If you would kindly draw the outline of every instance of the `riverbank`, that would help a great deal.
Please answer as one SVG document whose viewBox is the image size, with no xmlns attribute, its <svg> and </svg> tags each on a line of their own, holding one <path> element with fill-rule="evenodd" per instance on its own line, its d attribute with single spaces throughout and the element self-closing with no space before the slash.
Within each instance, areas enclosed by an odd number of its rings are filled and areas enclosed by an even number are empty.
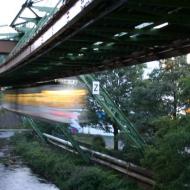
<svg viewBox="0 0 190 190">
<path fill-rule="evenodd" d="M 135 184 L 131 184 L 126 177 L 119 176 L 115 173 L 104 168 L 96 165 L 87 165 L 80 157 L 56 148 L 49 145 L 42 144 L 30 136 L 26 137 L 21 136 L 17 136 L 13 138 L 13 142 L 15 145 L 15 151 L 17 155 L 21 155 L 25 162 L 36 172 L 44 176 L 52 181 L 62 190 L 116 190 L 114 189 L 121 190 L 138 190 Z"/>
<path fill-rule="evenodd" d="M 15 134 L 14 133 L 8 132 L 0 132 L 0 190 L 39 190 L 37 189 L 44 190 L 59 190 L 56 186 L 32 172 L 32 170 L 27 166 L 23 163 L 19 157 L 15 155 L 14 151 L 14 146 L 10 144 L 10 137 Z"/>
</svg>

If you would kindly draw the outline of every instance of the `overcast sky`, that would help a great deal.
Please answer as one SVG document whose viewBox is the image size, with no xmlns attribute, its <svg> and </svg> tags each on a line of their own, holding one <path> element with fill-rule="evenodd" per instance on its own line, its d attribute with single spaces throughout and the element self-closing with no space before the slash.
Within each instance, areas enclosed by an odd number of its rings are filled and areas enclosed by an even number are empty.
<svg viewBox="0 0 190 190">
<path fill-rule="evenodd" d="M 3 0 L 1 1 L 0 12 L 0 25 L 10 25 L 10 24 L 15 17 L 19 11 L 22 5 L 25 1 L 26 0 L 15 0 L 17 1 L 9 0 Z M 0 31 L 5 30 L 9 30 L 6 28 L 2 28 L 1 26 Z"/>
<path fill-rule="evenodd" d="M 26 1 L 27 0 L 14 0 L 16 1 L 10 0 L 3 0 L 1 1 L 0 12 L 0 26 L 5 25 L 10 25 L 13 20 L 21 8 L 22 6 Z M 44 0 L 42 1 L 38 1 L 40 2 L 34 5 L 43 5 L 53 7 L 57 4 L 58 0 Z M 0 33 L 9 32 L 13 32 L 14 30 L 8 27 L 0 27 Z M 31 12 L 29 11 L 25 13 L 29 14 L 27 15 L 30 17 Z"/>
</svg>

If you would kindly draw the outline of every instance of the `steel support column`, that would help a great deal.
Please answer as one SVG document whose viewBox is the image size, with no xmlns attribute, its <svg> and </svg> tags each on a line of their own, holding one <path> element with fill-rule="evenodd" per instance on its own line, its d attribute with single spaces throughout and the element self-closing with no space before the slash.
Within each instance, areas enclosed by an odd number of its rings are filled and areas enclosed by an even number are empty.
<svg viewBox="0 0 190 190">
<path fill-rule="evenodd" d="M 45 140 L 42 133 L 35 122 L 34 123 L 33 119 L 25 116 L 22 116 L 23 125 L 25 126 L 29 126 L 27 125 L 31 126 L 38 136 L 43 143 L 45 143 Z"/>
<path fill-rule="evenodd" d="M 132 142 L 135 147 L 141 151 L 143 151 L 143 148 L 145 144 L 145 142 L 138 132 L 132 124 L 127 118 L 126 116 L 118 107 L 112 100 L 112 99 L 106 89 L 102 87 L 100 87 L 100 95 L 93 95 L 94 98 L 97 102 L 103 109 L 108 115 L 113 123 L 117 126 L 119 130 L 125 134 L 127 140 Z M 84 75 L 79 77 L 86 85 L 88 88 L 91 93 L 92 91 L 92 82 L 96 80 L 93 76 L 94 75 Z"/>
<path fill-rule="evenodd" d="M 87 163 L 90 161 L 89 156 L 86 152 L 85 154 L 84 152 L 80 147 L 77 141 L 73 138 L 71 133 L 68 129 L 67 126 L 62 126 L 59 124 L 56 125 L 56 126 L 59 130 L 59 131 L 63 133 L 67 141 L 68 140 L 70 142 L 77 151 Z"/>
</svg>

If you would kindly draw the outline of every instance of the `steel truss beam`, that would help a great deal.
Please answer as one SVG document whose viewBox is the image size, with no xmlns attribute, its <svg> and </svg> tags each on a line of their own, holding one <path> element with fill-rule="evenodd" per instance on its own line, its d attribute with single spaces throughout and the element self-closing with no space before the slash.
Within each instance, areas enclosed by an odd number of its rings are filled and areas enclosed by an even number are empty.
<svg viewBox="0 0 190 190">
<path fill-rule="evenodd" d="M 89 160 L 89 155 L 83 151 L 80 147 L 78 143 L 73 137 L 70 131 L 69 131 L 67 126 L 62 126 L 61 124 L 57 124 L 56 127 L 56 129 L 57 127 L 62 134 L 63 132 L 64 137 L 65 135 L 66 140 L 68 140 L 73 146 L 77 152 L 81 155 L 85 162 L 89 163 L 90 159 Z"/>
<path fill-rule="evenodd" d="M 32 118 L 24 116 L 20 117 L 22 118 L 23 125 L 26 127 L 31 126 L 38 136 L 43 143 L 45 143 L 45 140 L 42 133 L 38 127 L 38 126 L 34 121 Z"/>
<path fill-rule="evenodd" d="M 55 127 L 59 133 L 59 134 L 62 133 L 66 139 L 66 140 L 70 141 L 73 146 L 77 152 L 81 155 L 85 162 L 89 163 L 90 159 L 89 160 L 89 155 L 83 151 L 80 147 L 78 143 L 72 136 L 71 132 L 69 131 L 67 126 L 64 126 L 60 124 L 57 124 Z M 38 125 L 32 118 L 28 116 L 27 117 L 25 116 L 20 117 L 22 118 L 22 122 L 24 126 L 24 127 L 28 127 L 28 126 L 32 127 L 35 132 L 42 142 L 45 143 L 46 141 L 44 137 L 42 132 L 41 131 L 39 126 L 38 128 Z"/>
<path fill-rule="evenodd" d="M 37 30 L 33 30 L 20 41 L 14 52 L 11 53 L 4 63 L 0 67 L 0 84 L 5 86 L 8 85 L 21 85 L 25 83 L 34 83 L 61 77 L 76 75 L 124 66 L 132 65 L 154 60 L 176 56 L 190 52 L 190 43 L 189 39 L 190 27 L 189 17 L 190 2 L 187 0 L 120 0 L 68 0 L 66 6 L 64 3 L 58 11 L 48 20 L 40 19 L 43 21 Z M 137 26 L 142 25 L 148 23 L 153 24 L 143 27 L 137 28 Z M 93 46 L 97 42 L 104 42 L 101 45 Z M 54 60 L 50 56 L 55 57 L 55 67 L 53 64 Z M 81 11 L 76 14 L 76 10 L 78 10 L 82 7 Z M 165 23 L 165 26 L 157 27 Z M 29 7 L 30 0 L 27 3 Z M 50 58 L 52 59 L 46 62 Z"/>
<path fill-rule="evenodd" d="M 113 123 L 118 127 L 121 132 L 123 132 L 128 142 L 130 142 L 131 141 L 134 146 L 139 150 L 140 150 L 142 153 L 144 148 L 145 142 L 138 132 L 132 124 L 127 118 L 126 116 L 118 107 L 112 100 L 109 94 L 104 87 L 100 87 L 100 95 L 93 95 L 94 98 L 97 102 L 103 109 L 108 115 Z M 86 85 L 91 93 L 92 91 L 92 82 L 97 80 L 95 78 L 92 74 L 90 75 L 83 75 L 78 78 L 83 81 Z"/>
</svg>

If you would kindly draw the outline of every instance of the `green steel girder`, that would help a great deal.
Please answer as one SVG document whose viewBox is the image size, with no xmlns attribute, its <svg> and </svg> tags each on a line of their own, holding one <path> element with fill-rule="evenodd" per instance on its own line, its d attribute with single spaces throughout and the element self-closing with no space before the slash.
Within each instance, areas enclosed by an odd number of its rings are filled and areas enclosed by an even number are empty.
<svg viewBox="0 0 190 190">
<path fill-rule="evenodd" d="M 19 17 L 21 18 L 26 21 L 20 22 L 18 23 L 13 25 L 12 27 L 16 28 L 18 31 L 18 28 L 19 26 L 24 27 L 25 25 L 25 28 L 28 23 L 32 23 L 37 24 L 39 22 L 39 18 L 33 18 Z"/>
<path fill-rule="evenodd" d="M 158 30 L 139 30 L 135 29 L 131 30 L 119 30 L 125 32 L 126 32 L 126 34 L 120 37 L 114 37 L 114 34 L 120 33 L 118 30 L 111 34 L 108 32 L 106 30 L 106 27 L 97 27 L 97 32 L 91 30 L 92 29 L 85 30 L 83 34 L 79 36 L 68 40 L 67 44 L 61 46 L 66 47 L 70 47 L 74 49 L 77 48 L 81 48 L 87 46 L 93 46 L 93 43 L 97 42 L 98 39 L 101 39 L 98 41 L 101 41 L 105 43 L 109 43 L 111 42 L 130 45 L 131 44 L 137 46 L 143 42 L 145 47 L 146 45 L 146 40 L 148 44 L 151 40 L 154 43 L 162 43 L 173 40 L 174 36 L 178 36 L 180 38 L 187 38 L 190 31 L 190 27 L 188 31 L 182 31 L 180 34 L 171 29 L 171 30 L 164 32 L 163 31 L 160 35 Z M 131 36 L 139 35 L 136 37 L 131 37 Z M 68 45 L 68 42 L 70 42 L 70 45 Z M 107 28 L 108 31 L 110 29 L 108 28 Z M 102 46 L 101 44 L 100 47 Z"/>
<path fill-rule="evenodd" d="M 55 44 L 51 44 L 46 48 L 52 48 L 49 52 L 40 52 L 42 59 L 39 58 L 37 54 L 36 59 L 28 60 L 19 67 L 11 70 L 1 76 L 1 81 L 7 81 L 11 81 L 15 84 L 25 80 L 32 81 L 32 77 L 36 81 L 44 80 L 48 78 L 47 75 L 56 78 L 57 76 L 61 76 L 61 69 L 63 77 L 73 74 L 73 71 L 78 69 L 78 73 L 84 73 L 85 69 L 89 72 L 91 64 L 94 72 L 97 67 L 97 71 L 102 65 L 102 68 L 110 68 L 115 62 L 115 60 L 123 60 L 123 65 L 128 65 L 128 62 L 124 58 L 133 60 L 129 64 L 133 64 L 140 63 L 140 61 L 150 61 L 154 58 L 161 58 L 183 54 L 188 52 L 188 42 L 190 30 L 189 14 L 190 4 L 188 0 L 132 0 L 127 0 L 120 8 L 110 12 L 99 19 L 96 20 L 99 12 L 101 13 L 101 9 L 106 12 L 102 7 L 106 6 L 107 7 L 116 1 L 108 1 L 98 0 L 100 1 L 95 1 L 98 6 L 90 13 L 84 11 L 83 17 L 80 22 L 74 23 L 75 21 L 68 23 L 69 30 L 57 37 Z M 35 34 L 38 31 L 46 24 L 48 19 L 44 17 L 39 22 L 37 27 L 21 39 L 17 47 L 18 49 L 28 42 Z M 154 22 L 152 25 L 141 29 L 135 29 L 136 26 L 144 22 Z M 144 51 L 144 57 L 150 56 L 150 60 L 144 59 L 143 58 L 139 61 L 136 61 L 136 55 Z M 153 27 L 163 23 L 164 22 L 169 22 L 169 25 L 160 29 L 152 30 Z M 31 0 L 28 0 L 25 6 L 33 9 L 37 5 L 31 4 Z M 125 31 L 127 35 L 115 38 L 112 36 Z M 95 46 L 93 44 L 99 41 L 105 42 L 103 45 Z M 56 45 L 60 40 L 64 40 L 57 47 Z M 85 55 L 77 58 L 77 54 L 83 54 Z M 87 46 L 88 50 L 82 50 L 82 48 Z M 99 51 L 94 51 L 93 48 L 98 48 Z M 30 21 L 31 18 L 26 18 L 26 21 Z M 17 77 L 18 70 L 21 76 Z M 115 44 L 107 46 L 110 42 Z M 73 53 L 73 56 L 67 55 L 69 53 Z M 170 54 L 173 48 L 174 54 Z M 116 65 L 122 65 L 117 61 Z M 83 28 L 79 28 L 84 24 L 85 24 Z M 182 48 L 179 49 L 179 43 Z M 56 57 L 54 60 L 51 56 Z M 28 73 L 36 73 L 31 75 Z M 133 36 L 138 33 L 138 36 Z"/>
<path fill-rule="evenodd" d="M 50 66 L 54 66 L 58 65 L 61 66 L 61 65 L 65 67 L 81 67 L 81 62 L 83 66 L 90 66 L 91 64 L 89 62 L 90 58 L 83 58 L 79 56 L 76 56 L 79 54 L 73 54 L 73 58 L 70 56 L 68 56 L 64 54 L 62 55 L 60 55 L 61 59 L 59 57 L 55 58 L 53 58 L 50 56 L 44 58 L 40 58 L 39 62 L 42 63 L 37 67 L 39 68 L 44 67 L 48 67 L 46 66 L 48 62 L 49 67 Z M 93 58 L 93 61 L 97 63 L 98 63 L 100 59 L 96 58 L 98 59 Z M 63 57 L 64 55 L 64 59 Z"/>
<path fill-rule="evenodd" d="M 50 12 L 55 11 L 58 9 L 55 7 L 50 7 L 42 6 L 44 7 L 36 6 L 35 7 L 35 3 L 38 3 L 36 2 L 31 0 L 27 0 L 24 4 L 19 12 L 12 22 L 10 26 L 16 29 L 17 31 L 26 33 L 26 32 L 30 31 L 27 29 L 26 25 L 29 23 L 33 23 L 37 26 L 39 21 L 42 19 L 34 9 L 35 9 L 41 12 L 52 13 Z M 23 13 L 25 9 L 31 10 L 29 11 L 32 12 L 35 17 L 23 17 L 22 14 Z M 22 22 L 16 23 L 18 19 L 22 19 L 26 21 L 24 22 Z M 25 28 L 26 26 L 26 29 L 23 28 Z M 22 27 L 19 27 L 20 26 Z"/>
<path fill-rule="evenodd" d="M 44 7 L 36 6 L 32 6 L 32 8 L 36 9 L 43 12 L 50 13 L 52 12 L 50 11 L 52 11 L 56 8 L 54 7 L 46 7 L 42 6 Z M 58 10 L 57 7 L 56 10 Z"/>
<path fill-rule="evenodd" d="M 104 18 L 104 21 L 109 23 L 110 22 L 115 22 L 119 24 L 119 22 L 124 23 L 129 21 L 138 24 L 145 22 L 153 22 L 157 24 L 160 23 L 168 22 L 172 24 L 185 25 L 189 26 L 189 17 L 184 17 L 182 16 L 178 18 L 177 17 L 173 17 L 166 19 L 165 18 L 160 16 L 160 18 L 156 16 L 154 16 L 143 14 L 139 14 L 139 15 L 132 13 L 127 14 L 126 12 L 125 17 L 122 17 L 122 15 L 118 16 L 108 17 Z"/>
<path fill-rule="evenodd" d="M 97 46 L 99 45 L 93 45 L 96 41 L 97 43 L 97 38 L 92 38 L 86 37 L 86 39 L 82 39 L 82 37 L 81 36 L 81 40 L 76 38 L 72 40 L 69 40 L 70 44 L 73 44 L 71 45 L 61 46 L 61 49 L 66 53 L 77 53 L 75 54 L 83 53 L 87 56 L 91 54 L 92 55 L 98 53 L 96 50 L 93 49 L 97 48 L 101 50 L 112 50 L 119 53 L 120 52 L 126 53 L 127 49 L 135 49 L 138 47 L 142 46 L 142 43 L 138 45 L 138 43 L 135 43 L 135 39 L 132 40 L 128 39 L 124 40 L 126 39 L 116 40 L 110 40 L 112 39 L 105 41 L 105 40 L 103 41 L 102 39 L 102 41 L 104 44 Z M 121 50 L 115 49 L 117 48 L 111 47 L 113 46 L 109 43 L 114 43 L 114 46 L 118 44 L 122 46 L 126 45 L 125 42 L 127 43 L 129 42 L 128 46 L 130 47 Z M 72 51 L 72 45 L 74 50 L 73 52 Z M 88 49 L 84 50 L 83 49 L 84 47 Z M 81 44 L 81 46 L 78 46 L 78 44 Z M 104 55 L 103 53 L 102 51 L 102 55 Z M 145 42 L 144 40 L 143 42 Z M 143 47 L 145 47 L 144 45 Z M 68 52 L 65 52 L 66 51 Z M 96 61 L 96 58 L 95 59 Z"/>
<path fill-rule="evenodd" d="M 51 11 L 43 17 L 41 17 L 31 8 L 35 8 L 39 10 L 40 8 L 39 6 L 35 6 L 32 4 L 37 3 L 31 0 L 27 0 L 17 15 L 12 22 L 10 26 L 14 27 L 17 31 L 22 33 L 24 34 L 17 45 L 14 49 L 13 51 L 15 51 L 17 50 L 25 44 L 33 37 L 34 37 L 35 33 L 39 30 L 48 22 L 49 18 L 50 17 L 58 10 L 57 7 L 58 4 L 61 4 L 59 3 L 64 1 L 62 0 L 56 0 L 58 1 L 55 6 L 56 7 L 52 7 Z M 23 17 L 21 16 L 23 12 L 27 7 L 35 16 L 35 18 L 31 18 Z M 27 24 L 27 23 L 31 23 L 31 22 L 35 24 L 35 27 L 31 28 L 28 31 Z M 17 23 L 15 22 L 20 18 L 25 20 L 25 22 Z M 43 11 L 45 11 L 45 6 L 44 9 Z M 44 8 L 42 7 L 41 7 L 42 9 Z"/>
<path fill-rule="evenodd" d="M 27 23 L 31 23 L 31 22 L 36 24 L 40 19 L 40 18 L 35 11 L 32 10 L 31 7 L 33 3 L 32 0 L 29 0 L 24 3 L 26 4 L 24 4 L 19 12 L 13 20 L 11 24 L 9 25 L 14 28 L 20 32 L 23 32 L 23 30 L 19 31 L 18 25 L 19 26 L 23 26 L 22 27 L 26 26 Z M 28 9 L 29 10 L 34 14 L 35 18 L 27 17 L 23 17 L 21 16 L 25 9 Z M 18 19 L 22 19 L 26 21 L 24 22 L 22 22 L 16 23 Z"/>
<path fill-rule="evenodd" d="M 35 122 L 34 123 L 33 119 L 27 116 L 28 117 L 25 116 L 20 117 L 22 118 L 23 124 L 25 127 L 31 126 L 38 136 L 43 143 L 45 143 L 45 140 L 42 133 Z"/>
<path fill-rule="evenodd" d="M 141 6 L 141 4 L 146 5 L 152 5 L 160 7 L 179 7 L 190 8 L 190 5 L 188 0 L 179 0 L 181 1 L 177 0 L 128 0 L 128 4 L 131 5 L 131 4 L 138 5 L 140 4 Z"/>
<path fill-rule="evenodd" d="M 113 40 L 118 41 L 120 38 L 118 38 L 114 37 L 115 34 L 119 34 L 121 31 L 127 33 L 121 37 L 121 39 L 122 40 L 126 38 L 127 37 L 137 34 L 140 36 L 145 35 L 149 37 L 152 37 L 152 39 L 159 40 L 172 40 L 174 36 L 176 37 L 183 38 L 187 38 L 190 30 L 190 26 L 189 29 L 188 27 L 186 31 L 182 30 L 176 26 L 174 30 L 174 28 L 171 28 L 166 31 L 159 32 L 162 30 L 156 30 L 152 28 L 142 29 L 128 28 L 129 27 L 114 28 L 111 26 L 105 25 L 107 26 L 100 25 L 98 26 L 94 26 L 93 28 L 91 27 L 87 29 L 84 31 L 87 36 L 96 36 L 102 39 L 102 38 L 106 40 L 110 39 L 111 38 Z M 152 27 L 154 26 L 153 24 Z M 130 40 L 132 40 L 131 38 Z M 156 36 L 156 39 L 155 38 Z M 82 39 L 81 40 L 82 42 Z"/>
<path fill-rule="evenodd" d="M 28 9 L 37 17 L 35 18 L 40 18 L 40 17 L 32 8 L 32 6 L 29 6 Z"/>
<path fill-rule="evenodd" d="M 185 20 L 190 17 L 189 16 L 188 13 L 183 10 L 184 11 L 180 11 L 182 10 L 182 7 L 176 8 L 178 9 L 168 8 L 167 11 L 168 11 L 168 15 L 166 12 L 166 9 L 162 8 L 159 9 L 159 11 L 154 11 L 155 10 L 151 8 L 153 7 L 149 5 L 147 5 L 142 9 L 141 5 L 138 5 L 140 6 L 130 4 L 131 9 L 133 9 L 133 10 L 138 12 L 139 15 L 148 15 L 152 17 L 153 19 L 158 18 L 160 19 L 160 22 L 166 20 L 164 21 L 168 21 L 172 23 L 173 21 L 176 22 L 175 19 L 176 16 L 178 16 L 178 18 L 185 19 Z M 156 10 L 156 8 L 154 9 Z"/>
<path fill-rule="evenodd" d="M 38 22 L 40 18 L 32 18 L 24 17 L 20 16 L 19 18 L 20 18 L 26 21 L 26 22 L 30 22 L 37 23 Z M 16 26 L 18 24 L 13 25 Z"/>
<path fill-rule="evenodd" d="M 26 33 L 30 31 L 31 29 L 31 28 L 24 26 L 16 26 L 16 28 L 15 26 L 16 30 L 22 33 Z"/>
<path fill-rule="evenodd" d="M 73 47 L 68 45 L 66 46 L 62 46 L 62 50 L 65 52 L 66 50 L 67 52 L 73 50 L 72 52 L 75 53 L 85 53 L 86 55 L 91 54 L 96 51 L 93 51 L 94 48 L 99 48 L 99 50 L 103 50 L 102 55 L 106 55 L 106 50 L 111 50 L 114 52 L 121 54 L 121 53 L 125 53 L 125 54 L 130 52 L 134 49 L 137 49 L 142 47 L 144 48 L 156 45 L 160 45 L 161 44 L 163 45 L 168 43 L 169 41 L 169 39 L 160 39 L 159 41 L 154 38 L 150 38 L 150 39 L 143 37 L 139 38 L 122 38 L 115 40 L 112 39 L 105 41 L 106 40 L 102 40 L 103 44 L 98 46 L 92 44 L 96 42 L 93 40 L 91 40 L 91 44 L 88 43 L 90 39 L 89 37 L 86 41 L 86 43 L 85 44 L 83 39 L 82 46 L 78 47 L 76 43 L 75 45 L 76 40 L 73 44 L 72 42 Z M 86 50 L 82 50 L 83 47 L 89 48 Z M 120 47 L 120 50 L 117 49 L 117 47 Z M 126 45 L 127 43 L 128 47 L 126 49 Z M 79 44 L 81 44 L 80 42 Z M 131 51 L 128 51 L 129 50 Z"/>
<path fill-rule="evenodd" d="M 79 145 L 77 141 L 75 141 L 75 140 L 72 136 L 72 135 L 68 129 L 67 126 L 62 126 L 59 124 L 57 124 L 55 128 L 55 129 L 59 129 L 57 130 L 62 133 L 66 139 L 67 140 L 71 143 L 77 152 L 81 155 L 85 162 L 86 161 L 88 164 L 90 160 L 89 158 L 89 155 L 82 150 Z M 32 118 L 27 116 L 26 118 L 26 116 L 22 116 L 22 121 L 24 126 L 27 127 L 29 126 L 33 128 L 33 129 L 36 133 L 42 142 L 44 143 L 46 142 L 42 132 L 40 130 L 38 126 Z"/>
<path fill-rule="evenodd" d="M 85 160 L 88 164 L 90 160 L 89 158 L 89 155 L 82 150 L 79 145 L 77 141 L 73 138 L 71 133 L 68 129 L 67 126 L 61 126 L 59 123 L 58 125 L 57 123 L 56 128 L 58 128 L 60 132 L 62 132 L 66 139 L 67 140 L 70 142 L 71 142 L 72 145 L 75 149 L 82 157 L 84 160 L 84 162 Z"/>
<path fill-rule="evenodd" d="M 117 126 L 119 130 L 125 134 L 126 136 L 127 141 L 129 141 L 130 140 L 135 147 L 140 151 L 143 152 L 145 142 L 138 132 L 132 124 L 127 118 L 126 116 L 118 107 L 112 100 L 109 94 L 104 87 L 100 87 L 100 95 L 93 95 L 93 96 L 97 102 L 103 109 L 108 115 L 113 123 Z M 92 82 L 97 80 L 92 76 L 94 75 L 81 75 L 83 76 L 79 76 L 79 79 L 83 81 L 86 85 L 88 88 L 91 93 L 92 91 Z"/>
</svg>

